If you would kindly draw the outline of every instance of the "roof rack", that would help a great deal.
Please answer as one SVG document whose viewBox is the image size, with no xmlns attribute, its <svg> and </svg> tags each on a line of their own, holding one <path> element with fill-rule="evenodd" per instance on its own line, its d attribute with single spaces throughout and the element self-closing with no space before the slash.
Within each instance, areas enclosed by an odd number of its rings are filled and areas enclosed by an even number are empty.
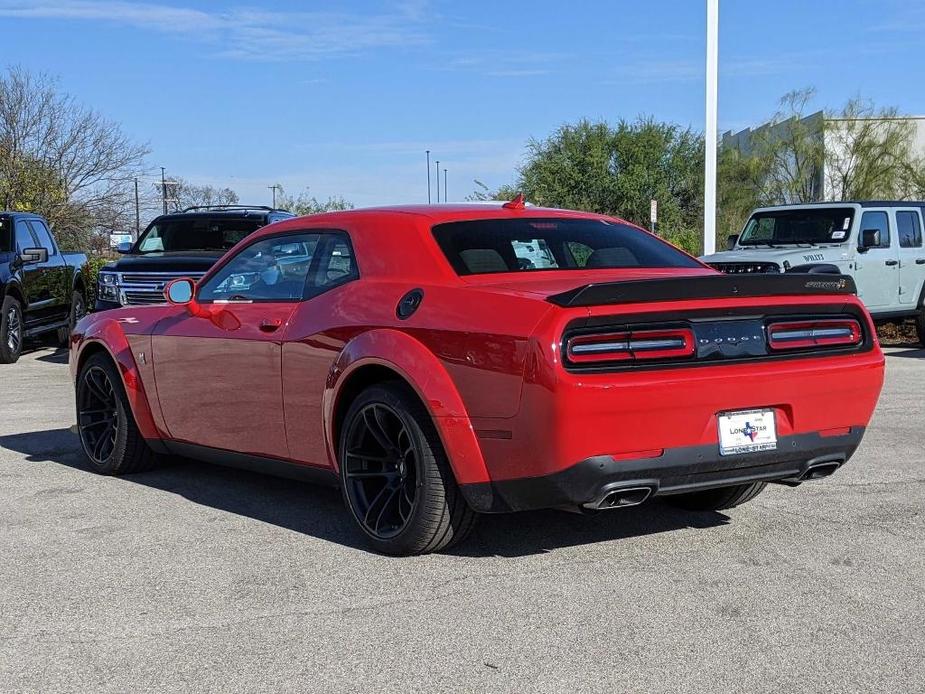
<svg viewBox="0 0 925 694">
<path fill-rule="evenodd" d="M 249 205 L 227 204 L 221 204 L 217 205 L 211 205 L 191 206 L 182 210 L 181 213 L 203 210 L 262 210 L 271 212 L 278 211 L 285 212 L 286 210 L 263 205 Z"/>
</svg>

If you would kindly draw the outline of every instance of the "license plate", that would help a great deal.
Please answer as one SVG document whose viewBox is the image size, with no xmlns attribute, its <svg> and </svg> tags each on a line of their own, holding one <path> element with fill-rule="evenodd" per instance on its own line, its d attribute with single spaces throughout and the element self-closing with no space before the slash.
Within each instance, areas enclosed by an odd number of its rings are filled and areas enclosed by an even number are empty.
<svg viewBox="0 0 925 694">
<path fill-rule="evenodd" d="M 748 410 L 750 411 L 728 412 L 719 415 L 719 438 L 721 455 L 732 455 L 777 449 L 777 441 L 774 410 Z"/>
</svg>

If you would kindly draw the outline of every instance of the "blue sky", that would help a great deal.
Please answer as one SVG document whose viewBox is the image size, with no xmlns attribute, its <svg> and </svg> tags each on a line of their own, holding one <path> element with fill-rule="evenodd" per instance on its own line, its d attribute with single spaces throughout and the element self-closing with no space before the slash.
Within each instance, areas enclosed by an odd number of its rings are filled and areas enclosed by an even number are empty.
<svg viewBox="0 0 925 694">
<path fill-rule="evenodd" d="M 612 120 L 646 115 L 703 129 L 704 3 L 698 0 L 651 0 L 647 2 L 456 2 L 433 0 L 342 2 L 198 2 L 186 0 L 140 3 L 105 0 L 0 0 L 4 62 L 56 75 L 63 89 L 122 125 L 127 135 L 150 144 L 152 173 L 160 165 L 193 182 L 235 187 L 246 202 L 267 203 L 271 183 L 280 182 L 291 192 L 308 186 L 316 196 L 341 195 L 359 205 L 419 201 L 426 196 L 424 150 L 429 148 L 447 167 L 451 200 L 472 192 L 476 177 L 492 186 L 512 181 L 529 137 L 543 137 L 559 125 L 585 117 Z M 775 108 L 780 95 L 794 88 L 816 86 L 818 107 L 836 107 L 858 94 L 906 113 L 925 114 L 925 3 L 908 0 L 780 1 L 720 0 L 720 130 L 737 129 L 762 122 Z"/>
</svg>

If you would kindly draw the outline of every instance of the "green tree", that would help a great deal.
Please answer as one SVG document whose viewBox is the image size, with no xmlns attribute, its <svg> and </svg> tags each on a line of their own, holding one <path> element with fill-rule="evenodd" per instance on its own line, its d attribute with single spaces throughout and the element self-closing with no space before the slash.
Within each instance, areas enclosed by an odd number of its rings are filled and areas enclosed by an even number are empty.
<svg viewBox="0 0 925 694">
<path fill-rule="evenodd" d="M 306 188 L 296 196 L 288 195 L 281 185 L 277 185 L 277 205 L 282 209 L 288 210 L 299 216 L 335 211 L 353 209 L 354 205 L 340 196 L 331 196 L 322 201 L 309 194 L 310 189 Z"/>
<path fill-rule="evenodd" d="M 148 148 L 134 143 L 122 133 L 118 126 L 59 90 L 54 80 L 42 74 L 34 75 L 20 68 L 10 68 L 0 79 L 0 206 L 5 209 L 28 209 L 48 217 L 62 246 L 86 248 L 94 231 L 114 222 L 127 223 L 131 216 L 124 213 L 131 207 L 133 197 L 132 180 L 142 164 Z"/>
<path fill-rule="evenodd" d="M 604 122 L 580 121 L 573 125 L 563 125 L 544 140 L 533 139 L 528 143 L 526 162 L 520 169 L 515 188 L 523 192 L 528 200 L 539 205 L 586 210 L 620 217 L 645 227 L 649 226 L 650 200 L 658 200 L 659 231 L 668 239 L 691 252 L 699 252 L 699 231 L 702 227 L 703 163 L 703 136 L 690 129 L 645 118 L 633 122 L 622 120 L 612 126 Z"/>
</svg>

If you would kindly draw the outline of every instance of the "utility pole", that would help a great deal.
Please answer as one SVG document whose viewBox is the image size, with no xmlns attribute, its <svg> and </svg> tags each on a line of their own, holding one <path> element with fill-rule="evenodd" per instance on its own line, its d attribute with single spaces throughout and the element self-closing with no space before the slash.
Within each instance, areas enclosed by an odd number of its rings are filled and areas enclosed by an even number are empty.
<svg viewBox="0 0 925 694">
<path fill-rule="evenodd" d="M 706 74 L 705 133 L 705 181 L 704 204 L 704 255 L 715 253 L 716 223 L 717 165 L 718 130 L 717 124 L 718 112 L 718 29 L 719 0 L 707 0 Z"/>
<path fill-rule="evenodd" d="M 165 175 L 165 167 L 161 167 L 162 179 L 162 192 L 163 210 L 163 214 L 167 214 L 167 187 Z"/>
<path fill-rule="evenodd" d="M 135 240 L 138 239 L 140 232 L 140 211 L 139 198 L 138 179 L 136 176 L 134 179 L 135 213 Z"/>
<path fill-rule="evenodd" d="M 444 202 L 448 202 L 447 185 L 447 169 L 445 168 L 443 169 L 444 175 Z"/>
<path fill-rule="evenodd" d="M 430 161 L 430 152 L 429 148 L 426 152 L 426 156 L 427 164 L 426 162 L 427 172 L 427 200 L 428 204 L 431 204 L 431 184 Z"/>
<path fill-rule="evenodd" d="M 274 210 L 276 207 L 276 197 L 277 189 L 282 188 L 277 183 L 268 187 L 272 192 L 272 206 Z"/>
<path fill-rule="evenodd" d="M 439 187 L 440 179 L 440 163 L 438 159 L 436 162 L 436 202 L 439 203 L 440 201 L 440 185 Z"/>
</svg>

